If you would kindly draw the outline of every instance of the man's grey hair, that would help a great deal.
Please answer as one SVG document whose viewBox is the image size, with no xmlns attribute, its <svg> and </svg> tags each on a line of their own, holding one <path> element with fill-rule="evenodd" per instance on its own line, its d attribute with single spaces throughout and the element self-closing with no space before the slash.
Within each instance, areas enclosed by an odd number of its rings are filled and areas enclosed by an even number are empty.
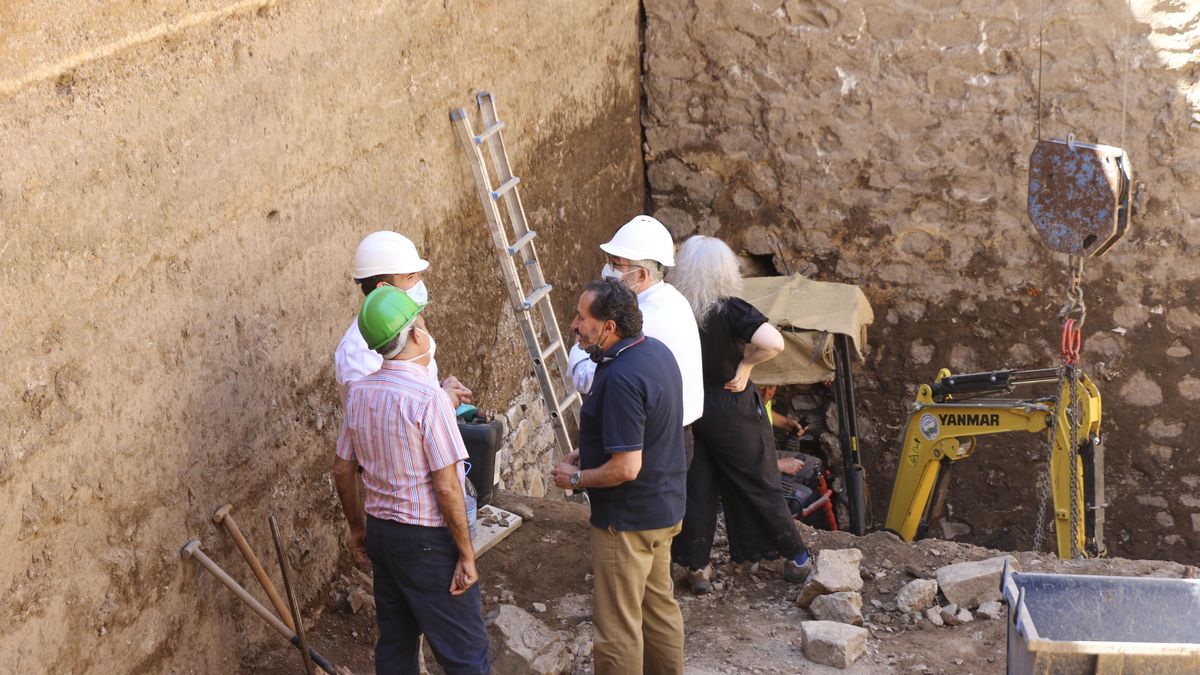
<svg viewBox="0 0 1200 675">
<path fill-rule="evenodd" d="M 376 350 L 382 355 L 384 359 L 391 359 L 402 351 L 406 345 L 412 329 L 411 323 L 410 326 L 401 331 L 399 334 Z"/>
<path fill-rule="evenodd" d="M 696 234 L 685 241 L 676 254 L 676 266 L 671 270 L 669 281 L 688 301 L 699 325 L 703 326 L 722 299 L 741 296 L 743 288 L 738 259 L 731 249 L 720 239 Z"/>
<path fill-rule="evenodd" d="M 652 282 L 656 283 L 663 280 L 665 275 L 665 269 L 663 265 L 656 260 L 648 259 L 630 261 L 630 264 L 644 269 L 647 271 Z"/>
</svg>

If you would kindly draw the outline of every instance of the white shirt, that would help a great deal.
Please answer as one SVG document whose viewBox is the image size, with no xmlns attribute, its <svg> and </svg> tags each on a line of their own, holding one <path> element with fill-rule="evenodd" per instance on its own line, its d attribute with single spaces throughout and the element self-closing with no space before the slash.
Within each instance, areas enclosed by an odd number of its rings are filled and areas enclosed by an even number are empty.
<svg viewBox="0 0 1200 675">
<path fill-rule="evenodd" d="M 682 376 L 683 392 L 683 425 L 689 425 L 702 415 L 704 396 L 702 370 L 701 349 L 697 324 L 689 303 L 679 291 L 666 282 L 660 281 L 637 295 L 637 301 L 643 317 L 643 333 L 664 343 L 675 357 Z M 576 343 L 569 353 L 569 365 L 574 383 L 580 393 L 585 394 L 590 390 L 597 365 Z"/>
<path fill-rule="evenodd" d="M 369 348 L 358 327 L 357 317 L 351 324 L 339 343 L 334 355 L 335 373 L 341 399 L 345 402 L 350 384 L 381 369 L 384 359 L 379 353 Z M 437 365 L 435 359 L 431 357 L 427 370 L 432 381 L 440 388 Z"/>
</svg>

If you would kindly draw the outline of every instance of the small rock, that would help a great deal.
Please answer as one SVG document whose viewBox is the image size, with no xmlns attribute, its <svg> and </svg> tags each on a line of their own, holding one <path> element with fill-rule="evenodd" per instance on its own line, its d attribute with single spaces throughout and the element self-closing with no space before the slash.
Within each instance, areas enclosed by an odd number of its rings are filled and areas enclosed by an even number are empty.
<svg viewBox="0 0 1200 675">
<path fill-rule="evenodd" d="M 994 620 L 1000 618 L 1004 615 L 1004 605 L 997 601 L 989 601 L 980 605 L 976 613 L 977 616 L 988 620 Z"/>
<path fill-rule="evenodd" d="M 867 629 L 838 622 L 826 621 L 806 621 L 801 623 L 801 631 L 805 656 L 812 662 L 846 669 L 865 653 L 868 634 Z"/>
<path fill-rule="evenodd" d="M 593 639 L 591 633 L 584 635 L 580 635 L 575 638 L 571 646 L 571 651 L 578 657 L 591 657 L 593 650 Z"/>
<path fill-rule="evenodd" d="M 347 602 L 351 613 L 356 614 L 366 605 L 374 606 L 374 599 L 361 589 L 357 587 L 350 591 L 347 597 Z"/>
<path fill-rule="evenodd" d="M 916 579 L 903 586 L 896 595 L 896 605 L 903 612 L 922 612 L 931 606 L 935 599 L 938 587 L 937 581 L 930 579 Z"/>
<path fill-rule="evenodd" d="M 957 620 L 961 624 L 971 623 L 974 619 L 974 617 L 970 611 L 965 608 L 960 608 L 956 615 Z"/>
<path fill-rule="evenodd" d="M 511 603 L 514 598 L 513 591 L 506 589 L 502 589 L 500 592 L 500 601 L 504 603 Z"/>
<path fill-rule="evenodd" d="M 943 626 L 945 622 L 943 620 L 941 616 L 941 608 L 937 606 L 933 606 L 925 610 L 924 614 L 926 619 L 935 626 Z"/>
<path fill-rule="evenodd" d="M 941 608 L 940 615 L 945 625 L 954 626 L 959 625 L 960 622 L 958 616 L 958 606 L 954 604 L 950 604 Z"/>
<path fill-rule="evenodd" d="M 840 592 L 817 597 L 812 602 L 810 608 L 815 618 L 822 621 L 835 621 L 855 625 L 862 625 L 863 617 L 861 612 L 862 606 L 862 599 L 860 594 L 856 592 Z"/>
<path fill-rule="evenodd" d="M 547 606 L 543 603 L 537 602 L 532 603 L 532 608 L 535 612 L 542 613 L 547 612 Z"/>
</svg>

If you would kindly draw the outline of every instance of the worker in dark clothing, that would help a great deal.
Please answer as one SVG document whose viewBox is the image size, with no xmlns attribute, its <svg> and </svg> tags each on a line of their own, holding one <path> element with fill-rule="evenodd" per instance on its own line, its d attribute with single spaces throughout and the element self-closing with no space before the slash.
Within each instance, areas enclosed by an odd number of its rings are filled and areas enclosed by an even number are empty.
<svg viewBox="0 0 1200 675">
<path fill-rule="evenodd" d="M 687 483 L 687 509 L 681 531 L 672 544 L 673 561 L 687 567 L 693 593 L 707 593 L 711 587 L 712 568 L 709 561 L 719 502 L 723 503 L 731 557 L 735 562 L 785 558 L 784 579 L 797 583 L 808 577 L 813 565 L 781 491 L 773 434 L 760 393 L 749 377 L 754 366 L 774 357 L 783 350 L 783 338 L 759 311 L 738 296 L 743 289 L 737 259 L 727 245 L 715 238 L 694 235 L 681 246 L 670 280 L 690 302 L 700 330 L 705 395 L 704 414 L 694 425 L 695 449 Z"/>
</svg>

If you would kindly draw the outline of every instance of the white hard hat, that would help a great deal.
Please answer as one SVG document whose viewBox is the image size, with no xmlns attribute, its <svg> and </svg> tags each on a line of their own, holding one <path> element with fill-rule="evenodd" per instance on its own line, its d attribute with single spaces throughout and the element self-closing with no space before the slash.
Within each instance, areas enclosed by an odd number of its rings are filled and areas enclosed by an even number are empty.
<svg viewBox="0 0 1200 675">
<path fill-rule="evenodd" d="M 647 259 L 654 260 L 667 267 L 674 266 L 674 245 L 671 233 L 656 219 L 646 215 L 638 215 L 619 229 L 610 241 L 600 246 L 601 250 L 608 254 L 630 260 L 640 260 Z"/>
<path fill-rule="evenodd" d="M 408 274 L 424 271 L 430 264 L 425 260 L 421 259 L 414 244 L 408 238 L 393 231 L 378 231 L 367 236 L 360 243 L 354 256 L 353 278 L 364 279 L 378 275 L 393 274 Z"/>
</svg>

